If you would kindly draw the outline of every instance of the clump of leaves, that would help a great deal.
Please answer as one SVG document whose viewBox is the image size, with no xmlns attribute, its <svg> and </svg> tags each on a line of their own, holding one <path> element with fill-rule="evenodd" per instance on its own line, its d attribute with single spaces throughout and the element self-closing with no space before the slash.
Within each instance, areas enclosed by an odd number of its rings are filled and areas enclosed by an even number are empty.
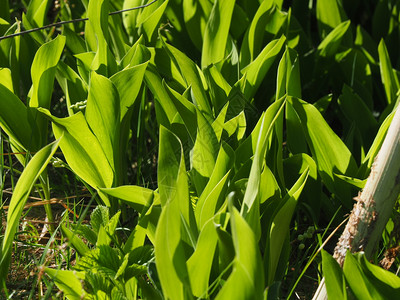
<svg viewBox="0 0 400 300">
<path fill-rule="evenodd" d="M 77 255 L 77 262 L 72 270 L 61 270 L 46 268 L 46 273 L 53 278 L 56 284 L 68 298 L 84 297 L 112 297 L 109 299 L 129 299 L 135 294 L 151 296 L 157 295 L 157 291 L 148 281 L 147 272 L 149 264 L 154 258 L 154 251 L 152 245 L 135 246 L 135 233 L 134 231 L 125 243 L 119 241 L 116 231 L 120 216 L 120 211 L 110 218 L 108 208 L 104 206 L 97 206 L 92 213 L 90 219 L 90 225 L 78 225 L 72 230 L 65 226 L 61 227 L 63 233 L 69 240 Z M 84 242 L 88 242 L 89 246 Z"/>
</svg>

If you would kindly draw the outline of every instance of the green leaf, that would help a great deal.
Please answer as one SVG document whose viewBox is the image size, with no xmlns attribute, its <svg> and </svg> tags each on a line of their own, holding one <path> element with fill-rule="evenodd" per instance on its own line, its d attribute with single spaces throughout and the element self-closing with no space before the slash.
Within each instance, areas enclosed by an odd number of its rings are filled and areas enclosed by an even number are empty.
<svg viewBox="0 0 400 300">
<path fill-rule="evenodd" d="M 4 86 L 14 93 L 11 70 L 8 68 L 0 68 L 0 84 Z"/>
<path fill-rule="evenodd" d="M 232 148 L 227 144 L 223 142 L 220 148 L 216 161 L 214 169 L 206 186 L 200 196 L 197 202 L 195 211 L 196 219 L 199 229 L 203 227 L 206 222 L 214 216 L 219 203 L 224 200 L 225 196 L 224 192 L 228 183 L 229 173 L 233 165 L 235 155 Z"/>
<path fill-rule="evenodd" d="M 145 73 L 145 79 L 146 85 L 151 91 L 155 98 L 155 106 L 157 118 L 158 123 L 168 128 L 172 122 L 177 112 L 175 106 L 164 87 L 162 79 L 157 70 L 155 66 L 150 64 L 147 69 Z"/>
<path fill-rule="evenodd" d="M 368 282 L 366 277 L 363 272 L 361 267 L 356 258 L 348 251 L 346 255 L 343 267 L 344 274 L 347 281 L 353 293 L 357 299 L 363 299 L 368 300 L 377 299 L 379 298 L 374 298 L 372 294 L 371 295 L 371 290 L 374 289 Z"/>
<path fill-rule="evenodd" d="M 211 125 L 199 110 L 197 110 L 197 125 L 198 123 L 196 140 L 193 149 L 193 153 L 191 158 L 192 172 L 192 176 L 195 187 L 199 196 L 205 187 L 214 169 L 216 160 L 220 145 L 217 138 Z"/>
<path fill-rule="evenodd" d="M 177 112 L 178 112 L 184 123 L 192 143 L 196 140 L 197 128 L 197 114 L 195 105 L 188 100 L 170 87 L 163 81 L 163 85 L 169 96 L 169 97 L 173 102 Z"/>
<path fill-rule="evenodd" d="M 55 39 L 41 46 L 36 53 L 31 69 L 32 83 L 33 84 L 32 91 L 32 95 L 28 105 L 31 107 L 37 107 L 50 108 L 50 102 L 53 91 L 53 83 L 57 65 L 65 45 L 66 37 L 59 35 Z"/>
<path fill-rule="evenodd" d="M 235 258 L 233 264 L 233 270 L 229 277 L 216 297 L 216 300 L 229 299 L 263 299 L 264 281 L 264 274 L 261 257 L 258 247 L 257 239 L 252 229 L 245 220 L 239 213 L 233 205 L 230 205 L 232 236 L 235 250 Z"/>
<path fill-rule="evenodd" d="M 343 8 L 340 0 L 317 0 L 317 18 L 319 27 L 320 37 L 325 38 L 329 32 L 345 20 L 347 19 Z"/>
<path fill-rule="evenodd" d="M 114 188 L 105 188 L 99 189 L 103 192 L 111 196 L 122 200 L 139 212 L 142 212 L 144 208 L 151 206 L 155 200 L 155 194 L 153 190 L 138 186 L 129 185 L 125 186 L 121 186 Z"/>
<path fill-rule="evenodd" d="M 260 52 L 267 23 L 271 21 L 271 13 L 273 6 L 273 1 L 264 0 L 260 5 L 256 13 L 252 19 L 251 23 L 247 30 L 242 43 L 240 51 L 240 62 L 242 66 L 245 66 L 252 62 Z"/>
<path fill-rule="evenodd" d="M 70 117 L 64 118 L 57 118 L 51 115 L 47 110 L 38 109 L 53 121 L 53 129 L 54 135 L 58 138 L 63 135 L 65 137 L 60 141 L 60 146 L 67 162 L 76 175 L 80 177 L 90 185 L 95 188 L 104 187 L 111 187 L 113 180 L 113 171 L 109 163 L 101 145 L 90 129 L 82 113 L 78 113 Z M 110 205 L 109 200 L 105 197 L 102 198 L 106 205 Z"/>
<path fill-rule="evenodd" d="M 335 27 L 335 29 L 330 32 L 320 44 L 318 47 L 319 54 L 324 57 L 328 57 L 336 55 L 341 44 L 343 38 L 348 30 L 350 26 L 350 21 L 346 21 L 342 23 Z"/>
<path fill-rule="evenodd" d="M 342 90 L 342 94 L 339 98 L 338 102 L 343 112 L 347 118 L 349 122 L 354 122 L 355 126 L 362 136 L 363 146 L 370 145 L 375 134 L 377 129 L 377 123 L 372 113 L 366 105 L 364 101 L 356 94 L 352 90 L 348 85 L 344 85 Z"/>
<path fill-rule="evenodd" d="M 267 279 L 268 285 L 274 281 L 275 275 L 279 261 L 286 236 L 289 234 L 289 228 L 293 213 L 297 204 L 299 197 L 302 192 L 309 175 L 309 168 L 306 168 L 280 204 L 280 208 L 276 213 L 273 219 L 269 233 L 269 239 L 267 243 L 268 251 L 267 249 L 268 256 L 264 261 L 268 264 L 264 267 L 268 268 Z"/>
<path fill-rule="evenodd" d="M 201 72 L 198 68 L 196 64 L 183 53 L 177 49 L 167 43 L 163 42 L 163 46 L 166 50 L 171 59 L 180 72 L 184 79 L 187 85 L 187 87 L 191 86 L 193 94 L 193 102 L 199 110 L 209 116 L 212 116 L 212 112 L 209 101 L 207 97 L 201 76 Z"/>
<path fill-rule="evenodd" d="M 186 257 L 183 246 L 183 241 L 194 247 L 197 235 L 193 212 L 189 197 L 189 193 L 188 180 L 186 172 L 182 146 L 178 138 L 172 133 L 162 126 L 160 128 L 160 141 L 158 171 L 158 178 L 160 198 L 162 206 L 162 211 L 157 226 L 155 241 L 155 247 L 156 265 L 162 288 L 165 297 L 172 299 L 185 299 L 191 295 L 189 277 L 186 264 Z"/>
<path fill-rule="evenodd" d="M 44 170 L 58 147 L 60 140 L 58 140 L 41 149 L 40 151 L 35 154 L 23 171 L 16 185 L 11 198 L 7 215 L 7 226 L 5 230 L 4 236 L 0 253 L 0 283 L 3 284 L 6 279 L 11 258 L 11 253 L 13 245 L 14 237 L 19 225 L 21 215 L 29 195 L 33 187 L 40 175 Z"/>
<path fill-rule="evenodd" d="M 167 1 L 163 1 L 161 5 L 150 15 L 144 20 L 142 21 L 141 28 L 144 35 L 149 43 L 153 41 L 157 35 L 155 35 L 156 31 L 156 28 L 164 14 L 164 12 L 168 4 L 169 0 L 165 0 Z"/>
<path fill-rule="evenodd" d="M 31 97 L 29 101 L 29 107 L 40 107 L 48 109 L 50 108 L 50 104 L 53 91 L 53 86 L 57 64 L 64 48 L 66 38 L 60 34 L 57 38 L 41 46 L 38 50 L 33 61 L 31 69 L 32 83 Z M 43 145 L 47 143 L 47 133 L 48 121 L 41 115 L 37 115 L 37 111 L 33 111 L 33 117 L 38 125 L 38 134 L 34 137 L 39 140 L 39 144 Z"/>
<path fill-rule="evenodd" d="M 354 176 L 357 170 L 357 166 L 351 153 L 347 147 L 328 125 L 322 116 L 314 106 L 303 101 L 292 97 L 288 97 L 288 105 L 292 106 L 296 113 L 317 166 L 320 174 L 327 187 L 334 193 L 338 195 L 346 206 L 351 206 L 350 195 L 350 191 L 347 187 L 342 185 L 342 182 L 337 180 L 333 174 L 335 172 L 343 175 Z"/>
<path fill-rule="evenodd" d="M 191 40 L 199 51 L 202 47 L 204 34 L 207 23 L 208 18 L 211 12 L 213 5 L 207 0 L 201 0 L 197 1 L 183 1 L 182 5 L 184 21 L 185 26 L 189 36 Z"/>
<path fill-rule="evenodd" d="M 32 128 L 33 127 L 28 116 L 28 110 L 19 98 L 6 87 L 0 83 L 0 124 L 5 133 L 20 147 L 27 150 L 36 151 L 39 147 L 39 140 L 34 136 Z"/>
<path fill-rule="evenodd" d="M 372 284 L 376 287 L 380 294 L 383 298 L 387 299 L 391 297 L 396 298 L 400 297 L 400 278 L 396 275 L 391 272 L 384 269 L 371 263 L 366 259 L 365 255 L 360 253 L 357 258 L 361 265 L 363 270 L 367 276 L 371 284 Z"/>
<path fill-rule="evenodd" d="M 261 233 L 259 216 L 260 192 L 261 174 L 267 150 L 268 140 L 274 129 L 279 116 L 283 113 L 283 109 L 285 105 L 285 100 L 281 100 L 275 102 L 270 106 L 262 117 L 259 133 L 255 138 L 255 146 L 252 148 L 255 149 L 253 160 L 246 190 L 243 200 L 243 204 L 240 212 L 252 228 L 258 240 Z"/>
<path fill-rule="evenodd" d="M 264 48 L 254 61 L 241 70 L 241 74 L 245 74 L 244 85 L 242 88 L 242 90 L 245 95 L 247 99 L 251 99 L 255 94 L 262 81 L 264 80 L 266 74 L 272 65 L 279 53 L 280 53 L 286 39 L 284 35 L 278 40 L 274 40 L 269 43 Z"/>
<path fill-rule="evenodd" d="M 392 104 L 397 99 L 396 95 L 400 87 L 399 81 L 397 76 L 395 72 L 392 67 L 386 45 L 383 39 L 382 39 L 378 47 L 381 77 L 382 83 L 384 87 L 388 103 L 388 104 Z"/>
<path fill-rule="evenodd" d="M 300 75 L 299 58 L 297 52 L 291 48 L 287 48 L 284 53 L 278 67 L 277 82 L 276 97 L 276 101 L 285 95 L 293 96 L 296 97 L 301 98 L 301 84 Z"/>
<path fill-rule="evenodd" d="M 342 270 L 339 265 L 332 256 L 328 254 L 325 250 L 322 250 L 322 261 L 323 275 L 324 275 L 327 292 L 329 299 L 338 300 L 347 299 L 347 295 L 344 276 Z"/>
<path fill-rule="evenodd" d="M 60 61 L 57 68 L 56 78 L 65 95 L 68 112 L 69 116 L 73 115 L 75 113 L 73 107 L 74 103 L 85 101 L 87 98 L 88 93 L 86 84 L 80 76 L 70 67 L 66 64 Z"/>
<path fill-rule="evenodd" d="M 85 29 L 85 38 L 89 48 L 91 51 L 96 52 L 90 69 L 98 72 L 98 73 L 106 76 L 115 73 L 117 65 L 116 66 L 116 61 L 108 47 L 107 41 L 109 36 L 108 25 L 109 0 L 100 0 L 96 1 L 90 1 L 87 12 L 89 20 L 86 24 Z"/>
<path fill-rule="evenodd" d="M 95 135 L 101 146 L 110 164 L 115 171 L 116 162 L 120 159 L 116 156 L 119 154 L 120 106 L 120 101 L 118 91 L 111 80 L 92 72 L 85 116 L 88 124 L 91 130 Z"/>
<path fill-rule="evenodd" d="M 77 252 L 80 256 L 82 256 L 89 251 L 89 249 L 86 245 L 81 238 L 80 238 L 73 232 L 62 224 L 61 227 L 62 232 L 63 234 L 68 240 L 71 245 Z"/>
<path fill-rule="evenodd" d="M 231 0 L 216 0 L 211 11 L 204 34 L 204 37 L 202 49 L 202 59 L 201 64 L 203 69 L 209 66 L 209 65 L 217 63 L 225 58 L 225 51 L 228 40 L 229 32 L 233 10 L 235 5 L 235 1 Z"/>
<path fill-rule="evenodd" d="M 183 150 L 181 142 L 174 134 L 162 126 L 160 129 L 160 140 L 158 166 L 158 184 L 161 204 L 163 208 L 167 203 L 171 202 L 178 203 L 173 205 L 179 207 L 179 212 L 182 219 L 182 222 L 189 226 L 188 238 L 190 243 L 194 245 L 193 236 L 197 236 L 197 229 L 194 217 L 193 209 L 189 197 L 188 177 L 186 173 Z"/>
<path fill-rule="evenodd" d="M 203 298 L 207 293 L 210 277 L 211 269 L 213 262 L 218 239 L 217 233 L 215 227 L 214 220 L 210 219 L 204 226 L 201 231 L 194 252 L 187 262 L 188 273 L 189 275 L 191 286 L 194 296 Z"/>
<path fill-rule="evenodd" d="M 49 268 L 46 268 L 45 271 L 54 281 L 59 289 L 61 290 L 68 299 L 82 299 L 86 297 L 86 293 L 82 285 L 81 280 L 84 280 L 85 277 L 84 272 L 80 272 L 65 270 L 57 270 Z"/>
<path fill-rule="evenodd" d="M 47 14 L 50 7 L 52 3 L 52 1 L 48 0 L 44 1 L 38 0 L 31 0 L 29 4 L 26 14 L 27 19 L 33 24 L 40 27 L 46 24 Z"/>
<path fill-rule="evenodd" d="M 107 207 L 100 205 L 95 208 L 91 214 L 90 218 L 90 222 L 93 229 L 96 233 L 98 233 L 102 225 L 104 228 L 109 221 L 109 211 L 108 207 Z"/>
<path fill-rule="evenodd" d="M 126 114 L 129 108 L 133 106 L 136 101 L 139 91 L 142 85 L 143 79 L 148 64 L 147 62 L 139 65 L 130 67 L 123 70 L 113 75 L 110 79 L 116 88 L 118 92 L 120 101 L 120 120 L 122 120 Z"/>
</svg>

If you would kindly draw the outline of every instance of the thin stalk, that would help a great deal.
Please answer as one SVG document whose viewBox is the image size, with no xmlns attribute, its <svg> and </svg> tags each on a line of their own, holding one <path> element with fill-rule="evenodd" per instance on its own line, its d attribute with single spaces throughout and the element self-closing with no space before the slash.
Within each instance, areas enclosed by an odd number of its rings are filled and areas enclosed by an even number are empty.
<svg viewBox="0 0 400 300">
<path fill-rule="evenodd" d="M 44 200 L 49 200 L 51 199 L 50 190 L 50 185 L 48 175 L 47 177 L 47 170 L 46 170 L 42 173 L 46 173 L 46 174 L 42 174 L 39 178 L 42 188 L 44 196 Z M 45 204 L 44 205 L 45 210 L 48 220 L 49 224 L 48 224 L 51 235 L 54 231 L 54 219 L 52 211 L 51 204 L 47 203 Z"/>
</svg>

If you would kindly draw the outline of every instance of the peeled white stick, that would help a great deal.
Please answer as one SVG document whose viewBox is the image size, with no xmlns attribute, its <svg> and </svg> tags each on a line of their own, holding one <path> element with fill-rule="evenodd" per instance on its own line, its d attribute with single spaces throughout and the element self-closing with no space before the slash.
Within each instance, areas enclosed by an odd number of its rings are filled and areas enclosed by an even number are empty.
<svg viewBox="0 0 400 300">
<path fill-rule="evenodd" d="M 355 199 L 357 201 L 354 206 L 346 226 L 338 242 L 333 256 L 342 267 L 347 250 L 354 252 L 364 251 L 367 258 L 371 257 L 374 250 L 391 215 L 392 210 L 399 195 L 400 191 L 400 109 L 397 108 L 387 134 L 380 150 L 375 159 L 365 186 L 363 190 Z M 313 299 L 318 300 L 327 299 L 325 284 L 323 279 Z"/>
</svg>

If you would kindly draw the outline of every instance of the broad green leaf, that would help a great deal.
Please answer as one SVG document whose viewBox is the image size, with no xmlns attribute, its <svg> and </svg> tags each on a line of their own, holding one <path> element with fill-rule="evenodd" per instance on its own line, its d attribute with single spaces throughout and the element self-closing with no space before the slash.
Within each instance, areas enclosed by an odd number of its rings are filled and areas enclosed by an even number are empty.
<svg viewBox="0 0 400 300">
<path fill-rule="evenodd" d="M 351 199 L 348 188 L 342 185 L 340 181 L 335 180 L 333 173 L 338 173 L 344 175 L 351 176 L 355 175 L 357 168 L 355 161 L 351 153 L 344 143 L 340 139 L 329 126 L 314 106 L 296 98 L 288 97 L 288 105 L 292 106 L 298 118 L 315 161 L 322 179 L 328 188 L 334 193 L 341 197 L 341 201 L 347 206 L 351 205 L 350 199 Z"/>
<path fill-rule="evenodd" d="M 299 58 L 296 51 L 290 48 L 287 48 L 284 53 L 278 67 L 277 82 L 276 97 L 276 101 L 285 95 L 301 98 L 301 86 L 300 75 Z"/>
<path fill-rule="evenodd" d="M 57 65 L 65 45 L 66 38 L 60 34 L 58 37 L 53 40 L 41 46 L 38 50 L 33 61 L 31 71 L 32 81 L 33 85 L 31 98 L 29 102 L 29 107 L 38 107 L 49 108 L 53 89 L 53 84 Z"/>
<path fill-rule="evenodd" d="M 325 283 L 329 299 L 336 300 L 343 300 L 347 299 L 347 295 L 344 277 L 343 272 L 338 264 L 333 257 L 324 250 L 322 250 L 322 262 L 323 274 L 325 279 Z"/>
<path fill-rule="evenodd" d="M 218 239 L 217 233 L 215 227 L 214 220 L 210 219 L 204 226 L 201 231 L 194 252 L 187 262 L 188 273 L 192 289 L 194 296 L 203 298 L 207 293 L 209 285 L 210 275 L 211 269 L 213 262 Z"/>
<path fill-rule="evenodd" d="M 193 181 L 198 195 L 200 195 L 205 187 L 214 169 L 216 160 L 220 146 L 217 138 L 211 125 L 199 110 L 197 110 L 197 134 L 195 143 L 193 149 L 191 160 L 192 170 L 191 169 Z"/>
<path fill-rule="evenodd" d="M 4 19 L 5 20 L 10 20 L 9 2 L 8 0 L 7 0 L 1 0 L 0 2 L 0 6 L 3 8 L 0 13 L 0 18 Z"/>
<path fill-rule="evenodd" d="M 122 200 L 139 212 L 142 212 L 145 207 L 152 205 L 155 200 L 155 193 L 151 190 L 143 187 L 130 185 L 121 186 L 114 188 L 102 189 L 100 190 L 111 196 Z"/>
<path fill-rule="evenodd" d="M 228 96 L 232 88 L 218 69 L 214 64 L 208 68 L 204 69 L 203 71 L 208 83 L 210 91 L 210 99 L 215 111 L 218 112 L 226 105 Z"/>
<path fill-rule="evenodd" d="M 259 217 L 260 219 L 259 211 L 260 197 L 260 188 L 262 168 L 264 163 L 267 150 L 267 146 L 269 138 L 275 127 L 277 120 L 283 111 L 285 104 L 285 100 L 280 100 L 271 105 L 264 114 L 261 121 L 260 129 L 255 141 L 255 151 L 245 194 L 243 200 L 243 204 L 241 209 L 241 213 L 248 223 L 249 223 L 255 234 L 258 240 L 260 237 L 261 231 Z"/>
<path fill-rule="evenodd" d="M 333 56 L 337 53 L 340 46 L 343 38 L 350 26 L 350 21 L 345 21 L 337 26 L 337 27 L 328 34 L 320 44 L 318 47 L 319 54 L 324 57 L 328 57 Z"/>
<path fill-rule="evenodd" d="M 393 273 L 380 267 L 369 262 L 365 256 L 365 255 L 360 253 L 358 256 L 358 260 L 361 265 L 363 270 L 368 277 L 370 281 L 377 289 L 382 295 L 382 296 L 387 298 L 389 297 L 398 298 L 400 295 L 400 278 Z"/>
<path fill-rule="evenodd" d="M 368 152 L 365 158 L 362 163 L 362 166 L 366 166 L 366 169 L 370 170 L 369 169 L 372 165 L 376 156 L 380 149 L 385 137 L 389 127 L 393 119 L 395 110 L 392 111 L 385 119 L 382 123 Z M 362 177 L 369 175 L 367 174 L 362 174 L 361 173 Z"/>
<path fill-rule="evenodd" d="M 379 58 L 380 64 L 379 63 L 380 68 L 381 76 L 382 83 L 384 87 L 388 103 L 388 104 L 392 104 L 397 99 L 396 95 L 400 87 L 399 81 L 397 76 L 395 72 L 392 67 L 389 56 L 384 40 L 382 39 L 378 47 Z"/>
<path fill-rule="evenodd" d="M 228 43 L 229 32 L 233 11 L 235 4 L 235 0 L 215 0 L 212 10 L 210 14 L 204 34 L 204 37 L 202 49 L 202 59 L 201 64 L 203 69 L 211 65 L 223 60 L 225 57 L 225 52 L 227 41 Z"/>
<path fill-rule="evenodd" d="M 137 17 L 140 11 L 138 10 L 131 10 L 133 11 L 128 11 L 122 14 L 123 23 L 125 29 L 129 35 L 135 37 L 136 29 L 136 23 Z M 142 1 L 140 0 L 124 0 L 122 9 L 127 9 L 141 5 Z"/>
<path fill-rule="evenodd" d="M 155 97 L 155 106 L 157 118 L 158 123 L 168 128 L 172 122 L 177 112 L 174 104 L 170 98 L 162 83 L 162 79 L 158 73 L 156 68 L 150 64 L 146 70 L 144 78 L 147 86 Z"/>
<path fill-rule="evenodd" d="M 141 44 L 143 41 L 142 35 L 135 44 L 128 50 L 126 54 L 123 58 L 120 63 L 120 67 L 123 68 L 129 67 L 133 67 L 146 62 L 151 59 L 151 52 L 148 48 Z"/>
<path fill-rule="evenodd" d="M 273 1 L 268 0 L 264 0 L 260 5 L 256 13 L 252 19 L 251 23 L 247 30 L 242 43 L 240 51 L 240 62 L 242 66 L 245 66 L 252 62 L 259 53 L 261 49 L 266 26 L 271 20 L 270 14 L 273 7 Z"/>
<path fill-rule="evenodd" d="M 120 120 L 122 120 L 125 115 L 130 107 L 133 106 L 137 98 L 137 96 L 142 85 L 144 75 L 147 67 L 147 62 L 139 65 L 128 68 L 113 75 L 110 79 L 116 88 L 118 92 L 120 101 Z"/>
<path fill-rule="evenodd" d="M 0 282 L 1 284 L 5 283 L 11 258 L 11 253 L 13 246 L 14 237 L 20 223 L 20 218 L 29 195 L 34 185 L 41 174 L 44 170 L 57 149 L 60 142 L 60 140 L 58 140 L 46 146 L 36 153 L 25 168 L 20 177 L 16 185 L 11 198 L 7 215 L 7 225 L 2 242 L 2 245 L 0 253 Z"/>
<path fill-rule="evenodd" d="M 88 94 L 86 85 L 80 76 L 70 67 L 66 64 L 60 61 L 58 64 L 58 66 L 56 74 L 56 78 L 65 95 L 68 112 L 70 116 L 74 114 L 74 110 L 73 106 L 75 103 L 85 101 L 87 98 L 87 94 Z"/>
<path fill-rule="evenodd" d="M 70 244 L 77 252 L 80 256 L 82 256 L 89 251 L 89 249 L 80 237 L 79 237 L 72 231 L 64 225 L 62 223 L 61 228 L 61 229 L 63 236 L 67 238 Z"/>
<path fill-rule="evenodd" d="M 109 221 L 109 208 L 101 205 L 98 205 L 93 211 L 91 214 L 90 219 L 90 223 L 93 229 L 96 234 L 99 232 L 101 226 L 105 226 Z"/>
<path fill-rule="evenodd" d="M 160 126 L 160 140 L 158 170 L 158 178 L 160 198 L 162 206 L 162 211 L 158 222 L 155 239 L 155 253 L 157 270 L 160 280 L 163 292 L 165 297 L 171 299 L 184 299 L 191 294 L 185 255 L 182 243 L 183 239 L 184 224 L 192 225 L 190 220 L 193 213 L 189 200 L 188 179 L 186 173 L 182 146 L 178 138 L 165 128 Z"/>
<path fill-rule="evenodd" d="M 329 32 L 341 23 L 347 19 L 343 8 L 340 0 L 317 0 L 317 8 L 316 6 L 317 14 L 317 20 L 318 20 L 320 36 L 323 38 L 325 38 Z"/>
<path fill-rule="evenodd" d="M 227 191 L 231 172 L 229 170 L 214 187 L 210 192 L 205 193 L 203 192 L 196 205 L 196 220 L 200 231 L 208 221 L 214 217 L 217 210 L 224 208 L 226 192 Z"/>
<path fill-rule="evenodd" d="M 242 90 L 247 99 L 251 99 L 255 94 L 262 81 L 278 55 L 280 53 L 286 39 L 284 35 L 278 40 L 274 40 L 264 47 L 264 48 L 254 61 L 241 70 L 241 74 L 246 74 L 244 81 L 244 85 L 242 88 Z"/>
<path fill-rule="evenodd" d="M 217 204 L 226 197 L 224 191 L 228 182 L 229 173 L 233 165 L 235 155 L 233 149 L 227 144 L 223 142 L 221 145 L 216 161 L 214 169 L 208 182 L 200 196 L 197 202 L 195 211 L 196 219 L 199 229 L 201 229 L 207 221 L 215 215 L 216 208 L 218 210 Z"/>
<path fill-rule="evenodd" d="M 21 148 L 32 151 L 36 151 L 39 147 L 39 142 L 33 133 L 32 127 L 29 117 L 27 109 L 20 99 L 7 88 L 4 85 L 0 84 L 0 124 L 5 133 Z"/>
<path fill-rule="evenodd" d="M 197 48 L 197 49 L 201 50 L 202 47 L 204 34 L 208 19 L 212 9 L 213 5 L 208 0 L 190 1 L 184 0 L 182 4 L 184 23 L 189 36 L 191 40 Z"/>
<path fill-rule="evenodd" d="M 366 183 L 367 179 L 363 180 L 338 174 L 336 174 L 334 175 L 346 182 L 354 186 L 359 189 L 363 189 Z"/>
<path fill-rule="evenodd" d="M 269 254 L 265 260 L 267 271 L 267 279 L 268 285 L 274 281 L 275 275 L 285 239 L 289 232 L 289 228 L 293 213 L 297 204 L 297 202 L 302 192 L 309 175 L 309 168 L 307 168 L 301 175 L 296 182 L 288 192 L 288 193 L 282 201 L 279 209 L 275 215 L 272 222 L 269 234 L 269 239 L 267 243 L 269 248 L 266 252 Z"/>
<path fill-rule="evenodd" d="M 295 110 L 292 105 L 287 105 L 285 112 L 286 126 L 287 145 L 289 149 L 292 154 L 304 153 L 308 153 L 308 148 L 306 138 L 304 133 L 299 119 L 297 114 Z"/>
<path fill-rule="evenodd" d="M 11 70 L 7 68 L 0 68 L 0 84 L 4 86 L 14 93 Z"/>
<path fill-rule="evenodd" d="M 358 299 L 372 300 L 373 299 L 383 299 L 381 298 L 374 298 L 372 293 L 371 292 L 374 288 L 368 281 L 362 270 L 361 266 L 355 257 L 348 251 L 346 255 L 343 267 L 343 271 L 347 282 L 353 293 L 356 297 Z"/>
<path fill-rule="evenodd" d="M 29 4 L 26 14 L 27 19 L 33 24 L 40 27 L 45 25 L 47 17 L 47 14 L 50 7 L 52 3 L 52 1 L 48 0 L 43 1 L 41 0 L 31 0 Z"/>
<path fill-rule="evenodd" d="M 208 98 L 205 92 L 205 88 L 202 81 L 200 71 L 194 62 L 190 59 L 183 53 L 177 49 L 163 41 L 163 45 L 171 59 L 179 70 L 181 74 L 186 82 L 187 86 L 191 86 L 193 93 L 193 102 L 198 108 L 202 112 L 209 116 L 212 116 L 212 112 Z"/>
<path fill-rule="evenodd" d="M 357 129 L 360 133 L 362 137 L 365 146 L 370 145 L 375 134 L 377 129 L 377 123 L 372 113 L 361 98 L 356 94 L 352 90 L 349 86 L 345 85 L 343 87 L 342 94 L 339 98 L 338 102 L 343 112 L 349 121 L 354 123 Z"/>
<path fill-rule="evenodd" d="M 196 114 L 197 114 L 195 105 L 188 100 L 177 92 L 171 88 L 163 81 L 163 85 L 170 98 L 173 102 L 176 110 L 178 112 L 184 123 L 193 144 L 196 139 L 197 129 L 197 118 Z"/>
<path fill-rule="evenodd" d="M 245 220 L 231 204 L 230 206 L 232 235 L 235 251 L 235 258 L 233 264 L 233 268 L 232 272 L 216 297 L 217 300 L 232 299 L 263 299 L 264 281 L 264 274 L 261 257 L 258 246 L 257 240 L 252 229 Z"/>
<path fill-rule="evenodd" d="M 167 203 L 172 202 L 177 203 L 173 205 L 179 208 L 179 213 L 182 219 L 182 222 L 189 226 L 188 238 L 192 240 L 191 243 L 194 244 L 193 238 L 191 235 L 197 236 L 197 230 L 192 206 L 189 199 L 189 194 L 188 177 L 186 172 L 183 149 L 180 141 L 174 134 L 162 126 L 160 129 L 160 140 L 158 166 L 158 184 L 161 204 L 163 208 Z"/>
<path fill-rule="evenodd" d="M 53 91 L 53 86 L 57 65 L 65 45 L 65 37 L 60 34 L 57 38 L 41 46 L 38 50 L 33 61 L 31 69 L 32 83 L 33 84 L 31 92 L 32 92 L 29 102 L 29 107 L 40 107 L 48 109 L 50 108 L 50 104 Z M 47 140 L 47 133 L 48 123 L 43 116 L 39 115 L 36 111 L 32 111 L 33 115 L 38 127 L 38 135 L 35 135 L 35 139 L 39 139 L 39 144 L 42 145 L 46 144 Z"/>
<path fill-rule="evenodd" d="M 187 299 L 191 293 L 190 289 L 189 276 L 186 264 L 185 254 L 183 249 L 181 233 L 182 228 L 180 212 L 178 201 L 177 199 L 169 202 L 164 205 L 157 227 L 155 241 L 155 258 L 158 275 L 160 279 L 164 297 L 168 299 Z"/>
<path fill-rule="evenodd" d="M 115 166 L 119 160 L 118 153 L 119 155 L 120 107 L 120 100 L 118 91 L 110 79 L 104 77 L 93 72 L 92 72 L 85 116 L 88 124 L 91 130 L 95 135 L 101 146 L 111 166 L 115 170 Z"/>
<path fill-rule="evenodd" d="M 109 163 L 101 145 L 90 129 L 82 113 L 78 113 L 70 117 L 64 118 L 57 118 L 53 116 L 46 110 L 40 109 L 40 111 L 49 117 L 53 123 L 53 129 L 54 135 L 58 138 L 64 134 L 64 138 L 60 141 L 60 146 L 67 162 L 76 175 L 81 178 L 94 188 L 105 187 L 111 187 L 113 180 L 113 170 Z M 106 205 L 110 205 L 109 200 L 105 197 L 102 198 Z"/>
<path fill-rule="evenodd" d="M 85 38 L 89 48 L 91 51 L 96 52 L 91 66 L 91 70 L 97 71 L 99 74 L 108 75 L 115 73 L 116 69 L 116 61 L 108 47 L 107 41 L 109 36 L 108 25 L 109 0 L 100 0 L 96 1 L 90 1 L 89 4 L 87 13 L 89 20 L 86 24 L 85 29 Z"/>
<path fill-rule="evenodd" d="M 87 85 L 89 85 L 89 79 L 91 71 L 94 71 L 93 67 L 92 69 L 92 64 L 95 56 L 95 52 L 86 52 L 82 53 L 79 53 L 74 56 L 78 59 L 77 64 L 77 68 L 80 75 Z"/>
<path fill-rule="evenodd" d="M 74 31 L 66 26 L 64 26 L 63 29 L 63 34 L 66 38 L 66 48 L 68 48 L 74 55 L 77 54 L 83 53 L 87 51 L 85 41 Z"/>
<path fill-rule="evenodd" d="M 85 275 L 84 272 L 79 272 L 67 270 L 57 270 L 49 268 L 46 268 L 45 271 L 54 281 L 59 289 L 61 290 L 68 299 L 72 299 L 76 300 L 85 298 L 86 293 L 82 285 L 81 281 L 85 279 Z"/>
<path fill-rule="evenodd" d="M 156 28 L 164 14 L 164 12 L 168 4 L 169 0 L 165 0 L 167 1 L 163 1 L 161 5 L 149 16 L 144 20 L 143 20 L 141 25 L 143 33 L 149 43 L 154 40 L 154 38 L 158 35 L 155 35 L 156 31 Z"/>
</svg>

